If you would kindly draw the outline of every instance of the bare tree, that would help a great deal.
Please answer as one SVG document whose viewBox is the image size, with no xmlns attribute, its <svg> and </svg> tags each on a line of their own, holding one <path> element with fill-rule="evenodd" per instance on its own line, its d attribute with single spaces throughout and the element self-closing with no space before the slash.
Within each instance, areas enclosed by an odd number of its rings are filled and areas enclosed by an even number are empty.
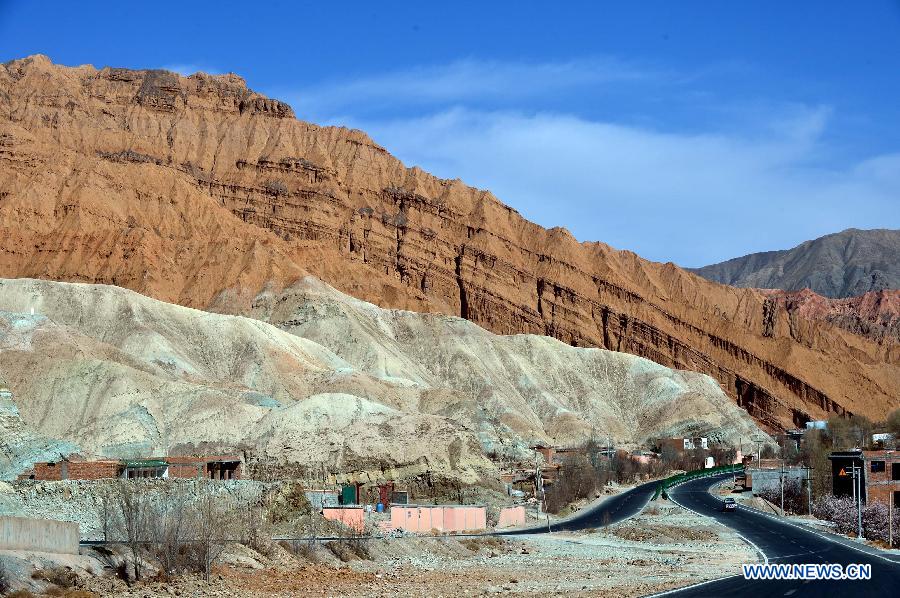
<svg viewBox="0 0 900 598">
<path fill-rule="evenodd" d="M 123 480 L 116 484 L 114 495 L 116 518 L 119 536 L 131 552 L 133 572 L 135 579 L 141 579 L 142 569 L 142 546 L 148 542 L 148 530 L 150 523 L 151 511 L 149 501 L 141 491 L 142 482 L 137 480 Z"/>
<path fill-rule="evenodd" d="M 153 503 L 150 509 L 152 516 L 149 527 L 149 539 L 152 543 L 157 557 L 166 573 L 176 573 L 188 568 L 185 559 L 185 546 L 188 540 L 189 524 L 192 514 L 189 497 L 180 486 L 174 486 L 168 494 Z"/>
<path fill-rule="evenodd" d="M 228 511 L 209 494 L 204 494 L 197 502 L 193 519 L 193 528 L 191 537 L 196 563 L 205 580 L 209 581 L 212 566 L 222 553 L 227 542 L 226 530 L 229 517 Z"/>
</svg>

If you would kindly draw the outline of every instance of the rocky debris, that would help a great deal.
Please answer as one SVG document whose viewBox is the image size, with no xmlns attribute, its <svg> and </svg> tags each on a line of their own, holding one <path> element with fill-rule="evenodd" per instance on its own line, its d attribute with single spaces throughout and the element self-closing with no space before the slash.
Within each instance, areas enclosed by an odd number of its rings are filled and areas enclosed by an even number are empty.
<svg viewBox="0 0 900 598">
<path fill-rule="evenodd" d="M 0 280 L 0 370 L 9 378 L 22 419 L 35 433 L 67 442 L 86 455 L 130 458 L 202 449 L 206 454 L 243 453 L 258 461 L 295 465 L 295 477 L 322 482 L 327 475 L 351 474 L 363 482 L 426 475 L 432 484 L 440 485 L 442 476 L 457 483 L 474 484 L 498 475 L 486 452 L 529 457 L 528 446 L 537 441 L 577 445 L 599 426 L 621 446 L 632 447 L 657 436 L 706 434 L 724 443 L 762 433 L 750 417 L 730 401 L 711 378 L 697 373 L 672 370 L 636 356 L 597 349 L 571 347 L 554 339 L 531 335 L 497 336 L 461 318 L 383 309 L 347 296 L 309 276 L 281 293 L 259 295 L 253 302 L 256 319 L 204 312 L 169 304 L 115 287 L 25 279 Z M 35 452 L 26 452 L 7 469 L 7 477 L 25 468 Z"/>
<path fill-rule="evenodd" d="M 117 480 L 100 480 L 32 481 L 0 482 L 0 515 L 6 515 L 73 522 L 78 524 L 82 540 L 103 540 L 102 497 L 111 494 Z M 182 492 L 192 496 L 211 496 L 224 499 L 238 505 L 257 504 L 270 485 L 250 480 L 235 480 L 207 483 L 203 480 L 148 480 L 142 482 L 144 491 L 148 497 L 162 498 L 177 492 Z"/>
<path fill-rule="evenodd" d="M 287 106 L 254 93 L 236 75 L 181 77 L 168 72 L 61 67 L 38 55 L 0 65 L 0 274 L 9 277 L 36 277 L 117 285 L 183 305 L 241 313 L 262 289 L 283 289 L 308 271 L 345 292 L 382 306 L 462 316 L 496 333 L 544 333 L 571 345 L 601 347 L 643 356 L 665 366 L 708 373 L 742 407 L 770 428 L 800 426 L 805 420 L 852 412 L 878 419 L 899 404 L 900 384 L 897 343 L 884 347 L 817 321 L 766 310 L 763 293 L 712 284 L 671 264 L 652 263 L 599 243 L 580 243 L 562 228 L 542 229 L 486 192 L 406 167 L 361 132 L 295 121 Z M 108 160 L 100 156 L 123 152 L 151 159 Z M 282 184 L 274 194 L 265 183 L 277 179 Z"/>
</svg>

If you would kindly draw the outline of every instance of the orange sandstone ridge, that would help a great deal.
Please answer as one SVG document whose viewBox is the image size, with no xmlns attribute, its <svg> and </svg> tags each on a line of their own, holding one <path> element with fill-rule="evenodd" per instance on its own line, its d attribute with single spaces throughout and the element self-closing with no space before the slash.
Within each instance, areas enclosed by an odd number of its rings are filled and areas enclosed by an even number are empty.
<svg viewBox="0 0 900 598">
<path fill-rule="evenodd" d="M 876 342 L 795 310 L 757 290 L 732 288 L 706 281 L 669 263 L 661 265 L 599 243 L 580 243 L 563 228 L 545 229 L 528 221 L 489 193 L 406 166 L 360 131 L 298 122 L 289 106 L 253 92 L 236 75 L 182 77 L 169 72 L 53 65 L 45 56 L 34 56 L 0 66 L 0 276 L 114 284 L 170 302 L 220 311 L 244 313 L 259 290 L 277 290 L 310 272 L 343 291 L 382 306 L 460 315 L 498 334 L 531 333 L 551 335 L 576 346 L 597 346 L 640 355 L 667 366 L 700 371 L 714 377 L 734 400 L 770 429 L 802 425 L 805 420 L 852 412 L 879 419 L 900 404 L 900 348 L 895 337 Z"/>
</svg>

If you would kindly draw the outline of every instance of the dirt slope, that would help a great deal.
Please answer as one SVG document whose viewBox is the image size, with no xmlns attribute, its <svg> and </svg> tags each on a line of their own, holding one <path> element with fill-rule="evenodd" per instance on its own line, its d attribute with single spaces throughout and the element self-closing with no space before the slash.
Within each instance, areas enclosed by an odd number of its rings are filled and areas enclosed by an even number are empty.
<svg viewBox="0 0 900 598">
<path fill-rule="evenodd" d="M 760 292 L 719 286 L 669 264 L 656 264 L 599 243 L 579 243 L 564 229 L 546 230 L 530 222 L 486 192 L 406 167 L 360 131 L 319 127 L 296 120 L 290 107 L 249 91 L 239 77 L 195 75 L 187 79 L 168 72 L 59 67 L 39 56 L 5 64 L 0 72 L 0 274 L 114 284 L 180 304 L 240 313 L 267 283 L 276 291 L 309 271 L 343 291 L 383 306 L 459 315 L 497 333 L 546 333 L 572 345 L 604 347 L 646 357 L 661 364 L 710 374 L 743 407 L 769 427 L 800 425 L 805 419 L 852 411 L 878 418 L 900 403 L 900 349 L 895 342 L 879 345 L 823 322 L 794 317 Z"/>
<path fill-rule="evenodd" d="M 527 446 L 536 441 L 566 444 L 584 440 L 594 428 L 627 447 L 654 437 L 683 433 L 707 434 L 728 444 L 760 433 L 752 418 L 728 400 L 715 382 L 702 374 L 671 370 L 635 356 L 598 349 L 574 348 L 551 338 L 522 335 L 502 338 L 460 318 L 383 309 L 347 296 L 309 276 L 281 294 L 264 293 L 253 300 L 258 317 L 282 324 L 283 330 L 257 319 L 210 313 L 164 303 L 121 288 L 25 279 L 0 280 L 0 373 L 9 380 L 21 418 L 31 435 L 27 448 L 12 448 L 0 476 L 46 454 L 39 435 L 60 440 L 55 449 L 123 457 L 182 452 L 200 448 L 214 452 L 242 450 L 263 461 L 298 466 L 303 474 L 352 473 L 374 477 L 390 472 L 397 478 L 429 472 L 470 481 L 495 473 L 484 452 L 528 457 Z"/>
</svg>

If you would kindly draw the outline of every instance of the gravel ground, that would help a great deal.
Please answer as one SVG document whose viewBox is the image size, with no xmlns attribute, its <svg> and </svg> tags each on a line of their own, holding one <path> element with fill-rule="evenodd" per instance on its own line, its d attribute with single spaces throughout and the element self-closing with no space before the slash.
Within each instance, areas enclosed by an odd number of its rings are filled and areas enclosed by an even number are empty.
<svg viewBox="0 0 900 598">
<path fill-rule="evenodd" d="M 84 588 L 102 596 L 239 596 L 244 597 L 310 595 L 335 596 L 456 596 L 497 594 L 590 596 L 599 592 L 617 596 L 638 596 L 736 573 L 741 563 L 757 561 L 753 550 L 726 528 L 660 500 L 636 518 L 605 529 L 583 533 L 558 533 L 506 539 L 492 537 L 472 538 L 401 538 L 370 541 L 366 546 L 305 549 L 299 558 L 278 545 L 265 557 L 246 548 L 234 547 L 209 583 L 188 576 L 164 583 L 139 584 L 130 588 L 116 578 L 98 577 L 85 580 Z"/>
</svg>

